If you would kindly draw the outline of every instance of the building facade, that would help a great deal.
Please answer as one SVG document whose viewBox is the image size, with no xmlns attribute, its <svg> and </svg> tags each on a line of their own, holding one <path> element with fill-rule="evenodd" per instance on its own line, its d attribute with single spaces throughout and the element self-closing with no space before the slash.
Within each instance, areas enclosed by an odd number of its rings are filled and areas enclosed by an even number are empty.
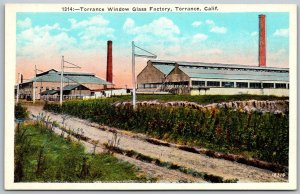
<svg viewBox="0 0 300 194">
<path fill-rule="evenodd" d="M 189 62 L 163 61 L 161 60 L 149 60 L 146 66 L 137 77 L 138 91 L 147 91 L 151 90 L 156 91 L 168 91 L 173 93 L 197 95 L 202 95 L 206 94 L 213 95 L 227 95 L 242 94 L 265 95 L 289 96 L 289 68 L 260 67 L 241 65 L 209 63 Z"/>
<path fill-rule="evenodd" d="M 19 83 L 19 97 L 22 99 L 32 99 L 34 94 L 36 99 L 41 99 L 41 95 L 52 95 L 56 97 L 60 95 L 61 79 L 61 72 L 52 69 L 48 71 L 38 74 L 33 78 L 23 83 Z M 83 96 L 91 94 L 91 90 L 103 89 L 108 88 L 112 88 L 113 84 L 95 76 L 95 74 L 88 73 L 70 72 L 64 72 L 63 77 L 63 90 L 64 98 L 68 98 L 68 96 L 73 95 L 77 95 Z"/>
</svg>

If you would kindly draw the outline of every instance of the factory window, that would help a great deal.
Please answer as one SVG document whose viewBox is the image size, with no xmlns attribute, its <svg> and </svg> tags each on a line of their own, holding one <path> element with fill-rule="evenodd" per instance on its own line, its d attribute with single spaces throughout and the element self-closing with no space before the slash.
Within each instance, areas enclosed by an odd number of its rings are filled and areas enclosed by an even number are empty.
<svg viewBox="0 0 300 194">
<path fill-rule="evenodd" d="M 261 83 L 250 83 L 250 88 L 261 88 Z"/>
<path fill-rule="evenodd" d="M 57 90 L 60 90 L 60 87 L 57 87 Z"/>
<path fill-rule="evenodd" d="M 276 88 L 286 88 L 286 84 L 284 83 L 276 83 Z"/>
<path fill-rule="evenodd" d="M 208 81 L 207 84 L 207 86 L 215 87 L 219 87 L 220 86 L 220 82 L 214 81 Z"/>
<path fill-rule="evenodd" d="M 222 87 L 234 87 L 234 82 L 222 82 Z"/>
<path fill-rule="evenodd" d="M 49 90 L 49 87 L 46 87 L 46 90 Z"/>
<path fill-rule="evenodd" d="M 205 86 L 205 81 L 192 81 L 192 85 L 195 86 Z"/>
<path fill-rule="evenodd" d="M 248 88 L 248 83 L 246 82 L 236 82 L 236 87 L 239 88 Z"/>
<path fill-rule="evenodd" d="M 274 83 L 263 83 L 263 88 L 274 88 Z"/>
</svg>

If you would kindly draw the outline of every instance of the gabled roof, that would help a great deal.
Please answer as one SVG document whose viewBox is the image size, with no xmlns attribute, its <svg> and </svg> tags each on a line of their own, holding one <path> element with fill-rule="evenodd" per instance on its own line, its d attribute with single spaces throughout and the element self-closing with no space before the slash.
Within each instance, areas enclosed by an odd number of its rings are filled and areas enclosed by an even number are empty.
<svg viewBox="0 0 300 194">
<path fill-rule="evenodd" d="M 154 64 L 153 66 L 163 73 L 163 74 L 167 75 L 173 70 L 175 66 L 167 65 Z"/>
<path fill-rule="evenodd" d="M 64 82 L 74 82 L 80 84 L 99 84 L 108 85 L 113 84 L 102 79 L 95 76 L 96 75 L 91 73 L 71 72 L 64 72 Z M 60 82 L 61 80 L 61 72 L 59 72 L 53 69 L 50 70 L 46 72 L 45 72 L 36 75 L 38 76 L 31 79 L 26 82 L 23 83 L 26 83 L 35 81 L 48 82 Z"/>
</svg>

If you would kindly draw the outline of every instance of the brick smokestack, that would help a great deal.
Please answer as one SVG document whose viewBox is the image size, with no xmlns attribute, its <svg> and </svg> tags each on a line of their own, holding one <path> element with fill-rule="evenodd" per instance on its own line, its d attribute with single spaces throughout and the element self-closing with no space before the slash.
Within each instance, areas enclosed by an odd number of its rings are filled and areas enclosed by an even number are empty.
<svg viewBox="0 0 300 194">
<path fill-rule="evenodd" d="M 266 16 L 264 15 L 259 15 L 259 67 L 266 67 Z"/>
<path fill-rule="evenodd" d="M 108 41 L 107 42 L 107 66 L 106 81 L 111 82 L 112 84 L 113 78 L 112 62 L 112 41 L 110 40 Z"/>
</svg>

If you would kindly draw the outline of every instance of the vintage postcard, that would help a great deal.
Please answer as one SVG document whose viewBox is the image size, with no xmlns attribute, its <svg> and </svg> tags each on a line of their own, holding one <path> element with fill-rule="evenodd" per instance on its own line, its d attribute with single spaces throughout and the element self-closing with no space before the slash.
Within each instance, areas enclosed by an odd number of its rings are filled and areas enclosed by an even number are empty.
<svg viewBox="0 0 300 194">
<path fill-rule="evenodd" d="M 5 8 L 5 189 L 10 190 L 206 190 L 227 190 L 231 189 L 246 190 L 295 190 L 297 186 L 296 168 L 297 116 L 297 46 L 297 28 L 296 5 L 261 5 L 141 4 L 7 4 Z"/>
</svg>

